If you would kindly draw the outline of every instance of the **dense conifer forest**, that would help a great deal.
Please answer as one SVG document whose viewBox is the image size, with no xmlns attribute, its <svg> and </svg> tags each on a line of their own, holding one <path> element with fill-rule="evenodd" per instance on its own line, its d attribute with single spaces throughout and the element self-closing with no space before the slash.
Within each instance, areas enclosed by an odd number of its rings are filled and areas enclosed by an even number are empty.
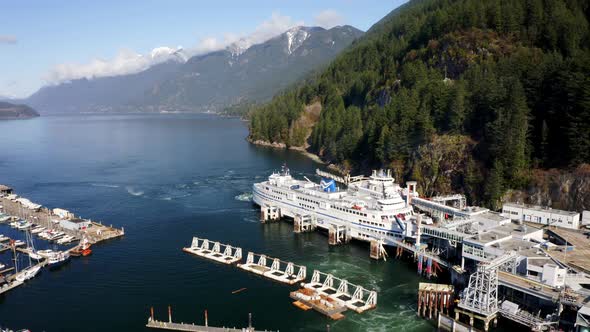
<svg viewBox="0 0 590 332">
<path fill-rule="evenodd" d="M 389 14 L 339 56 L 322 72 L 275 97 L 270 103 L 253 108 L 250 112 L 250 139 L 284 143 L 290 146 L 304 146 L 327 161 L 357 171 L 377 167 L 393 168 L 398 178 L 419 180 L 423 194 L 430 195 L 460 189 L 466 192 L 471 202 L 495 207 L 506 189 L 526 186 L 531 179 L 531 169 L 566 168 L 590 162 L 590 67 L 589 2 L 584 0 L 413 0 Z M 322 105 L 321 115 L 310 132 L 296 124 L 306 106 L 317 101 Z"/>
</svg>

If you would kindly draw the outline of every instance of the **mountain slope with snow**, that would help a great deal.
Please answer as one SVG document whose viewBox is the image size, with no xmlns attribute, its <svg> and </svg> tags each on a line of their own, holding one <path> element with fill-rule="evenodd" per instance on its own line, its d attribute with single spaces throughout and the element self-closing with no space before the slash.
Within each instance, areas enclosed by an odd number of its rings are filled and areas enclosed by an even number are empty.
<svg viewBox="0 0 590 332">
<path fill-rule="evenodd" d="M 44 113 L 50 113 L 177 110 L 190 111 L 220 110 L 227 106 L 245 101 L 256 102 L 266 100 L 308 73 L 319 68 L 330 61 L 342 50 L 362 35 L 362 31 L 350 26 L 340 26 L 328 30 L 318 27 L 295 27 L 263 43 L 252 45 L 248 39 L 241 39 L 222 50 L 192 57 L 185 62 L 179 61 L 169 61 L 155 65 L 144 71 L 133 74 L 89 79 L 85 78 L 43 88 L 24 101 Z"/>
</svg>

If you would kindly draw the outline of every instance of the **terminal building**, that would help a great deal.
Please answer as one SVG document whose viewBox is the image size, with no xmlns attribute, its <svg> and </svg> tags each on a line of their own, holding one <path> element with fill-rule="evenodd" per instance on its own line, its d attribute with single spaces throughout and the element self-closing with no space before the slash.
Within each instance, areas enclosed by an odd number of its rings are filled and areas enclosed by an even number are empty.
<svg viewBox="0 0 590 332">
<path fill-rule="evenodd" d="M 513 220 L 529 222 L 572 229 L 578 229 L 580 226 L 580 213 L 572 211 L 567 211 L 532 205 L 513 203 L 504 203 L 502 210 L 503 215 Z"/>
</svg>

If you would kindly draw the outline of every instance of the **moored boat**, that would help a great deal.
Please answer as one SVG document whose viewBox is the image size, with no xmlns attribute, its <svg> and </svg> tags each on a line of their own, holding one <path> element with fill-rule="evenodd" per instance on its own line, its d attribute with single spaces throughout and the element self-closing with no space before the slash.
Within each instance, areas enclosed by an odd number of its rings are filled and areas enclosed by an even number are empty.
<svg viewBox="0 0 590 332">
<path fill-rule="evenodd" d="M 32 266 L 25 269 L 19 272 L 15 279 L 21 282 L 23 282 L 32 278 L 36 276 L 40 270 L 42 268 L 41 267 L 37 265 L 38 266 Z"/>
</svg>

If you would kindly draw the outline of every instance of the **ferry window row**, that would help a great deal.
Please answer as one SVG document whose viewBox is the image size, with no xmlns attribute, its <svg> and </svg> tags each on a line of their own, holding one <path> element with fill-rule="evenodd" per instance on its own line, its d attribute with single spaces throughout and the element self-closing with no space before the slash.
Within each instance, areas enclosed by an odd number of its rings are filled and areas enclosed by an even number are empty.
<svg viewBox="0 0 590 332">
<path fill-rule="evenodd" d="M 395 236 L 395 234 L 391 232 L 380 231 L 371 229 L 366 229 L 364 230 L 372 233 L 384 235 L 389 236 Z M 371 237 L 367 235 L 362 233 L 358 233 L 367 237 Z"/>
<path fill-rule="evenodd" d="M 367 214 L 365 213 L 359 212 L 361 211 L 353 210 L 349 209 L 340 207 L 335 205 L 331 205 L 330 207 L 334 209 L 358 215 L 365 217 L 367 217 Z"/>
<path fill-rule="evenodd" d="M 313 200 L 302 197 L 297 197 L 298 200 L 300 200 L 316 204 L 320 204 L 318 202 Z"/>
<path fill-rule="evenodd" d="M 360 219 L 359 220 L 360 223 L 373 225 L 375 226 L 386 227 L 385 224 L 384 224 L 373 222 L 368 221 Z"/>
<path fill-rule="evenodd" d="M 315 207 L 305 204 L 301 203 L 298 204 L 302 207 L 304 207 L 310 209 L 315 209 Z"/>
</svg>

